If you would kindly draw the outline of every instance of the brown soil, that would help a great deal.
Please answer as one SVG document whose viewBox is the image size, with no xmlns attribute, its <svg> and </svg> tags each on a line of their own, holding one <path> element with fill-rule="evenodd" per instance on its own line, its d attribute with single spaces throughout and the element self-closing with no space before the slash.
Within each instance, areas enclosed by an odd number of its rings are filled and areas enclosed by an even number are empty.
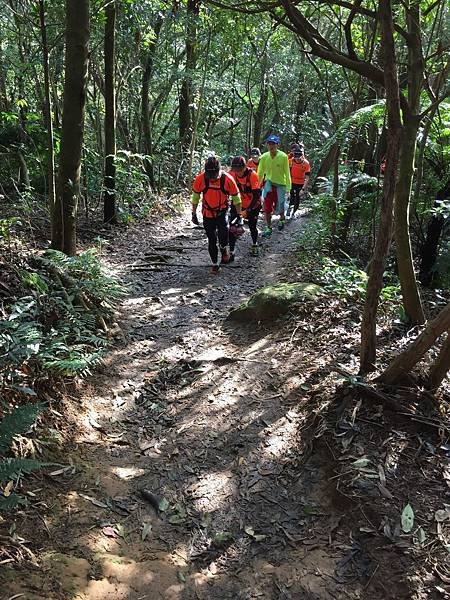
<svg viewBox="0 0 450 600">
<path fill-rule="evenodd" d="M 358 478 L 344 478 L 349 462 L 379 450 L 384 439 L 371 440 L 372 430 L 363 438 L 371 448 L 362 448 L 334 425 L 345 422 L 345 410 L 370 422 L 389 418 L 364 407 L 356 394 L 349 394 L 336 414 L 336 400 L 343 401 L 333 364 L 354 366 L 357 355 L 357 330 L 341 328 L 343 313 L 356 319 L 353 310 L 328 299 L 298 307 L 296 313 L 269 325 L 230 326 L 223 321 L 229 310 L 265 283 L 293 279 L 294 257 L 290 251 L 301 228 L 303 218 L 295 220 L 281 233 L 275 231 L 258 258 L 248 256 L 248 234 L 239 243 L 237 261 L 216 276 L 210 274 L 203 230 L 187 226 L 184 217 L 152 227 L 140 226 L 119 235 L 104 260 L 129 286 L 115 348 L 99 371 L 68 400 L 65 427 L 71 438 L 64 447 L 66 471 L 57 467 L 27 486 L 34 505 L 14 516 L 14 527 L 35 556 L 34 563 L 9 561 L 2 566 L 0 598 L 104 600 L 329 599 L 432 598 L 430 589 L 446 589 L 445 580 L 433 581 L 426 559 L 414 563 L 412 539 L 402 546 L 387 537 L 382 512 L 391 503 L 391 515 L 402 510 L 403 499 L 365 496 L 367 490 L 351 487 Z"/>
</svg>

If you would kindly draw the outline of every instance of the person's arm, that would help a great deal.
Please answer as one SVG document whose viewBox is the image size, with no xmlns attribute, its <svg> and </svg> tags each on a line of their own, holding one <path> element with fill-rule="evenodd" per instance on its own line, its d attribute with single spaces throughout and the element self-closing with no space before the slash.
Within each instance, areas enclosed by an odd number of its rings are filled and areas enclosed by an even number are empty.
<svg viewBox="0 0 450 600">
<path fill-rule="evenodd" d="M 285 177 L 286 185 L 286 192 L 290 192 L 291 188 L 291 176 L 290 171 L 289 162 L 286 155 L 286 158 L 284 164 Z"/>
<path fill-rule="evenodd" d="M 197 209 L 200 199 L 200 193 L 193 191 L 191 200 L 192 204 L 192 222 L 195 224 L 199 224 L 197 214 Z"/>
<path fill-rule="evenodd" d="M 309 171 L 308 173 L 305 173 L 305 181 L 302 190 L 303 193 L 306 194 L 308 189 L 309 180 L 310 176 L 310 175 Z"/>
<path fill-rule="evenodd" d="M 263 183 L 265 173 L 264 172 L 264 157 L 261 157 L 258 164 L 257 174 L 260 185 L 262 185 L 262 181 Z"/>
<path fill-rule="evenodd" d="M 230 196 L 234 207 L 239 218 L 241 217 L 241 199 L 239 193 L 236 195 L 232 195 Z"/>
<path fill-rule="evenodd" d="M 309 162 L 305 159 L 305 181 L 302 190 L 302 191 L 305 195 L 307 192 L 309 182 L 310 174 L 310 166 Z"/>
</svg>

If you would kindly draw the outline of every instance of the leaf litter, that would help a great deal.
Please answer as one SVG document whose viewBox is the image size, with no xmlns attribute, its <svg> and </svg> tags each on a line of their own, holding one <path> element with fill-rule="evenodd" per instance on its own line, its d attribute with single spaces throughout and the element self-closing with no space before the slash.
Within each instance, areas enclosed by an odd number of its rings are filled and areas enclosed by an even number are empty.
<svg viewBox="0 0 450 600">
<path fill-rule="evenodd" d="M 233 328 L 221 323 L 229 308 L 274 277 L 304 280 L 293 259 L 287 259 L 290 235 L 276 235 L 262 249 L 263 258 L 237 270 L 225 269 L 215 282 L 196 267 L 188 267 L 192 254 L 170 249 L 195 243 L 199 252 L 207 252 L 203 232 L 192 229 L 186 235 L 183 222 L 161 226 L 158 241 L 149 230 L 125 233 L 107 258 L 147 302 L 124 304 L 124 319 L 127 341 L 117 348 L 114 373 L 97 374 L 91 395 L 84 400 L 91 427 L 102 435 L 97 447 L 85 444 L 83 460 L 91 465 L 74 473 L 71 485 L 79 485 L 78 495 L 89 502 L 79 505 L 66 525 L 56 526 L 53 540 L 73 538 L 76 552 L 85 547 L 89 521 L 98 522 L 99 508 L 120 516 L 121 523 L 108 522 L 99 530 L 105 540 L 126 539 L 126 557 L 139 561 L 146 552 L 164 552 L 166 557 L 182 554 L 183 568 L 173 565 L 173 584 L 182 585 L 187 598 L 237 598 L 248 585 L 262 598 L 317 596 L 323 598 L 421 598 L 428 593 L 426 585 L 445 586 L 450 578 L 443 561 L 449 544 L 444 490 L 450 485 L 446 440 L 438 440 L 437 415 L 422 415 L 419 399 L 395 398 L 407 414 L 391 416 L 387 393 L 362 384 L 353 374 L 357 364 L 359 309 L 344 300 L 324 298 L 297 307 L 281 321 L 263 326 Z M 186 266 L 180 273 L 171 268 L 152 273 L 151 279 L 120 267 L 142 258 L 147 246 L 158 249 L 170 263 L 173 252 Z M 130 467 L 143 470 L 139 485 L 134 478 L 112 479 L 110 466 Z M 116 389 L 127 402 L 112 402 L 105 390 Z M 126 432 L 127 447 L 116 444 L 123 432 L 115 429 L 117 422 Z M 212 577 L 205 588 L 192 586 L 200 577 Z M 53 477 L 55 486 L 63 490 L 66 478 Z M 245 243 L 240 241 L 239 260 L 245 260 Z M 335 373 L 336 364 L 351 376 Z M 146 594 L 160 593 L 150 584 Z M 293 234 L 301 219 L 289 225 Z M 435 573 L 434 581 L 420 574 Z M 202 354 L 215 360 L 199 361 Z"/>
</svg>

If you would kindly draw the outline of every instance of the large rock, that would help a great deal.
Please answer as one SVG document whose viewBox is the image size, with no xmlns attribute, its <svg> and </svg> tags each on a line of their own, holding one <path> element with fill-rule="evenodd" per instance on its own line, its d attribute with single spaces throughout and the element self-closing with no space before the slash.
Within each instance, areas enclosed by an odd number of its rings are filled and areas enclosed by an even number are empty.
<svg viewBox="0 0 450 600">
<path fill-rule="evenodd" d="M 240 322 L 273 320 L 279 316 L 287 313 L 293 304 L 308 300 L 312 300 L 324 293 L 324 289 L 314 283 L 282 283 L 274 285 L 268 285 L 254 293 L 248 300 L 237 308 L 231 311 L 227 319 Z"/>
</svg>

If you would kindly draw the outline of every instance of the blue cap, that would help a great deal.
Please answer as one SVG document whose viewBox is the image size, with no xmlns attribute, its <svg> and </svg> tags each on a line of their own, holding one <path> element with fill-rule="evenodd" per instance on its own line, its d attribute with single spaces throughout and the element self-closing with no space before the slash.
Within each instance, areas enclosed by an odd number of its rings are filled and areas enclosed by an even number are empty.
<svg viewBox="0 0 450 600">
<path fill-rule="evenodd" d="M 279 136 L 275 135 L 276 134 L 272 134 L 267 137 L 266 142 L 271 142 L 276 144 L 280 144 L 280 140 Z"/>
</svg>

